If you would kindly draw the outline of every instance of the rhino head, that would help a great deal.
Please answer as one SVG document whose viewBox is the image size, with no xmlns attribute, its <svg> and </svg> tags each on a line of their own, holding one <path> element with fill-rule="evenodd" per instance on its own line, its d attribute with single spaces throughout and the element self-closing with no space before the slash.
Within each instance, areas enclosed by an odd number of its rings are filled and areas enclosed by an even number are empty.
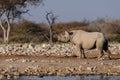
<svg viewBox="0 0 120 80">
<path fill-rule="evenodd" d="M 62 33 L 57 36 L 58 41 L 64 42 L 68 42 L 70 39 L 70 37 L 69 32 L 66 31 Z"/>
</svg>

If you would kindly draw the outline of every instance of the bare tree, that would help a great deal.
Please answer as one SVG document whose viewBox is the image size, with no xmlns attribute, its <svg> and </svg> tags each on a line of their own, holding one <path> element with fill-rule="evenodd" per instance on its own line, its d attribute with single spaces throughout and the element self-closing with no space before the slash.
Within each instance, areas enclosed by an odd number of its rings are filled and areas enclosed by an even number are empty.
<svg viewBox="0 0 120 80">
<path fill-rule="evenodd" d="M 53 12 L 46 12 L 46 19 L 49 25 L 50 38 L 49 41 L 51 45 L 53 42 L 53 32 L 52 32 L 54 24 L 55 24 L 55 20 L 57 19 L 57 16 L 54 15 Z"/>
<path fill-rule="evenodd" d="M 3 34 L 3 38 L 5 43 L 8 43 L 9 39 L 9 38 L 11 27 L 12 22 L 17 18 L 20 18 L 22 14 L 26 13 L 30 10 L 27 9 L 28 4 L 29 5 L 33 6 L 31 5 L 37 6 L 42 3 L 43 0 L 0 0 L 0 27 L 2 28 Z"/>
</svg>

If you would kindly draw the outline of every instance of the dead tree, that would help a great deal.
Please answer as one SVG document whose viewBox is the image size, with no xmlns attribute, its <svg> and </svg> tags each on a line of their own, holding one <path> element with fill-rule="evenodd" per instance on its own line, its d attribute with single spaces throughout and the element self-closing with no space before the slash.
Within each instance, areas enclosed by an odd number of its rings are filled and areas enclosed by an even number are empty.
<svg viewBox="0 0 120 80">
<path fill-rule="evenodd" d="M 48 23 L 49 27 L 49 32 L 50 36 L 49 43 L 52 44 L 53 42 L 53 27 L 55 23 L 55 21 L 57 18 L 58 17 L 54 15 L 53 12 L 47 12 L 46 15 L 46 19 Z"/>
</svg>

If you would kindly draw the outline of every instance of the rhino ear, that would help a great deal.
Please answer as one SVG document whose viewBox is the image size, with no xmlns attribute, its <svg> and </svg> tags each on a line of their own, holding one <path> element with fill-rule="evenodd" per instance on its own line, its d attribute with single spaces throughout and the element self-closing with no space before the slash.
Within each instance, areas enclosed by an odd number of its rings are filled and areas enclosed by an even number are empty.
<svg viewBox="0 0 120 80">
<path fill-rule="evenodd" d="M 69 32 L 69 35 L 73 35 L 73 32 Z"/>
</svg>

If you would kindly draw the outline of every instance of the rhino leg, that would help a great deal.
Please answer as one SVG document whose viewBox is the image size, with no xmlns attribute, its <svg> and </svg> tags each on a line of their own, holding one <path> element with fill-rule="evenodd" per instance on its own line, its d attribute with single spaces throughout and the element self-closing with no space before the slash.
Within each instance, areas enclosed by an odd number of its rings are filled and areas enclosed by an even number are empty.
<svg viewBox="0 0 120 80">
<path fill-rule="evenodd" d="M 83 58 L 87 58 L 86 57 L 83 49 L 82 52 Z"/>
<path fill-rule="evenodd" d="M 101 59 L 103 56 L 103 50 L 102 49 L 100 50 L 99 51 L 98 59 Z"/>
<path fill-rule="evenodd" d="M 82 58 L 86 58 L 84 51 L 84 50 L 81 45 L 77 45 L 77 49 L 78 53 L 77 52 L 78 57 Z"/>
<path fill-rule="evenodd" d="M 107 58 L 110 59 L 111 59 L 110 54 L 111 56 L 111 53 L 108 48 L 108 42 L 107 40 L 104 44 L 104 50 L 107 54 Z"/>
<path fill-rule="evenodd" d="M 104 45 L 103 40 L 99 39 L 96 41 L 96 47 L 99 51 L 98 59 L 102 59 L 104 53 L 103 52 L 103 47 Z"/>
<path fill-rule="evenodd" d="M 76 49 L 77 47 L 77 54 L 76 52 L 77 57 L 81 58 L 81 50 L 77 44 Z"/>
<path fill-rule="evenodd" d="M 110 61 L 111 57 L 110 56 L 111 52 L 109 50 L 105 50 L 105 52 L 107 53 L 107 57 Z"/>
<path fill-rule="evenodd" d="M 81 56 L 82 53 L 82 50 L 79 45 L 76 45 L 76 56 L 80 58 L 82 58 L 82 54 Z"/>
</svg>

